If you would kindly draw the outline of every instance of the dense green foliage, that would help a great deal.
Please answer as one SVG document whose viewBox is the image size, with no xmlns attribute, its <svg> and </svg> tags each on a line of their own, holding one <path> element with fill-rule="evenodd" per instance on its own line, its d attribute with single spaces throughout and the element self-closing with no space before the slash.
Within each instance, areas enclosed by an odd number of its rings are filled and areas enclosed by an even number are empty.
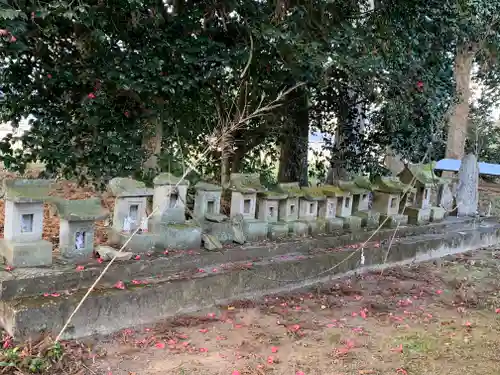
<svg viewBox="0 0 500 375">
<path fill-rule="evenodd" d="M 33 114 L 32 129 L 22 137 L 23 150 L 12 150 L 10 137 L 1 144 L 1 157 L 6 167 L 21 171 L 29 161 L 45 161 L 49 173 L 103 182 L 112 177 L 137 174 L 153 152 L 159 156 L 159 168 L 181 173 L 186 161 L 204 154 L 196 168 L 203 175 L 219 180 L 222 159 L 226 157 L 229 172 L 258 170 L 272 179 L 280 148 L 295 149 L 300 134 L 306 134 L 310 129 L 337 135 L 335 144 L 325 143 L 333 161 L 341 161 L 342 167 L 356 171 L 370 171 L 380 168 L 380 152 L 389 146 L 411 161 L 419 161 L 431 144 L 433 157 L 442 156 L 446 131 L 445 115 L 454 101 L 453 53 L 457 45 L 481 36 L 495 6 L 485 5 L 475 22 L 464 23 L 463 9 L 450 1 L 418 0 L 414 1 L 394 0 L 376 1 L 374 10 L 367 9 L 367 2 L 354 0 L 264 1 L 181 1 L 165 6 L 163 1 L 141 0 L 81 1 L 77 3 L 57 1 L 47 3 L 0 0 L 0 52 L 3 99 L 0 108 L 0 121 L 16 124 L 23 118 Z M 496 54 L 481 52 L 477 59 L 485 63 L 480 78 L 493 88 L 495 81 Z M 293 168 L 305 155 L 292 155 L 280 163 L 281 168 Z M 220 135 L 220 128 L 225 129 L 223 142 L 213 143 L 213 135 Z M 279 95 L 299 83 L 301 87 L 285 95 Z M 359 119 L 364 119 L 367 125 L 360 132 Z M 295 177 L 303 173 L 296 168 L 291 175 Z M 490 33 L 485 40 L 493 46 Z"/>
</svg>

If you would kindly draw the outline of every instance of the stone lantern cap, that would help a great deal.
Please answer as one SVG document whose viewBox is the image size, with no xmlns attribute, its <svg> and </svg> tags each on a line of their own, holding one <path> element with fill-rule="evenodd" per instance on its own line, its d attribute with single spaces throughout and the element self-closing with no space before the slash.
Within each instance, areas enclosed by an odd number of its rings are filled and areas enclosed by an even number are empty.
<svg viewBox="0 0 500 375">
<path fill-rule="evenodd" d="M 231 190 L 245 194 L 257 193 L 266 191 L 266 189 L 260 182 L 260 177 L 258 173 L 250 174 L 233 173 L 230 177 L 230 188 Z"/>
<path fill-rule="evenodd" d="M 292 182 L 288 183 L 279 183 L 278 186 L 278 190 L 283 192 L 287 194 L 289 199 L 290 198 L 298 198 L 302 197 L 306 194 L 305 193 L 300 187 L 298 182 Z"/>
<path fill-rule="evenodd" d="M 365 188 L 359 186 L 354 182 L 356 181 L 345 181 L 339 180 L 337 183 L 338 187 L 339 187 L 344 191 L 348 192 L 353 195 L 359 195 L 367 193 L 369 190 Z"/>
<path fill-rule="evenodd" d="M 108 188 L 113 196 L 121 198 L 134 197 L 144 197 L 153 196 L 153 189 L 147 188 L 144 183 L 130 178 L 114 178 L 108 183 Z"/>
<path fill-rule="evenodd" d="M 350 194 L 349 192 L 342 189 L 338 186 L 334 185 L 325 185 L 320 187 L 327 198 L 328 197 L 340 197 L 349 196 Z"/>
<path fill-rule="evenodd" d="M 31 179 L 6 179 L 4 182 L 4 199 L 19 203 L 42 203 L 49 198 L 49 193 L 53 184 L 53 180 Z"/>
<path fill-rule="evenodd" d="M 56 207 L 59 218 L 69 221 L 96 221 L 105 219 L 109 214 L 109 212 L 101 206 L 100 198 L 93 198 L 81 200 L 69 200 L 58 198 L 51 198 L 51 203 Z"/>
<path fill-rule="evenodd" d="M 370 181 L 369 177 L 365 176 L 357 176 L 356 178 L 355 176 L 354 182 L 358 187 L 366 190 L 367 191 L 372 191 L 373 189 L 372 183 Z"/>
<path fill-rule="evenodd" d="M 215 184 L 211 184 L 206 182 L 201 181 L 196 184 L 195 183 L 194 189 L 197 191 L 218 192 L 223 190 L 221 186 Z"/>
<path fill-rule="evenodd" d="M 277 191 L 263 191 L 265 192 L 260 192 L 258 193 L 258 197 L 266 200 L 283 200 L 288 198 L 288 194 L 283 192 Z"/>
<path fill-rule="evenodd" d="M 326 199 L 326 195 L 323 188 L 321 187 L 303 187 L 301 188 L 304 193 L 304 194 L 303 198 L 309 201 L 322 201 Z"/>
<path fill-rule="evenodd" d="M 427 187 L 434 185 L 443 184 L 445 181 L 440 178 L 441 177 L 436 176 L 432 168 L 432 164 L 426 164 L 428 165 L 420 164 L 415 164 L 411 165 L 406 166 L 410 172 L 415 179 L 423 185 Z"/>
<path fill-rule="evenodd" d="M 187 179 L 180 177 L 175 176 L 170 173 L 166 172 L 160 174 L 154 178 L 153 183 L 156 186 L 172 185 L 174 186 L 181 185 L 185 185 L 189 186 L 189 182 Z"/>
<path fill-rule="evenodd" d="M 415 190 L 414 188 L 410 188 L 410 186 L 405 184 L 395 177 L 386 177 L 376 176 L 373 185 L 373 190 L 378 191 L 383 193 L 394 194 L 406 192 L 414 192 Z"/>
</svg>

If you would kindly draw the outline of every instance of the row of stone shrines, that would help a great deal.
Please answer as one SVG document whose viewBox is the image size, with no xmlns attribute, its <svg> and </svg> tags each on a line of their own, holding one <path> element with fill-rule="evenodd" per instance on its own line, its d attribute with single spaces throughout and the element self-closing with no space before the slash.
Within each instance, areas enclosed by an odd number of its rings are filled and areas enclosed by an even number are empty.
<svg viewBox="0 0 500 375">
<path fill-rule="evenodd" d="M 154 189 L 147 188 L 144 183 L 128 178 L 116 178 L 110 181 L 109 189 L 115 198 L 112 226 L 109 232 L 110 243 L 140 253 L 168 248 L 187 249 L 199 248 L 202 243 L 209 249 L 221 247 L 224 243 L 254 241 L 323 233 L 333 233 L 342 229 L 356 230 L 362 227 L 375 227 L 383 222 L 390 226 L 409 222 L 415 224 L 442 220 L 445 214 L 444 203 L 437 206 L 431 205 L 431 191 L 433 184 L 446 185 L 445 181 L 434 176 L 430 179 L 423 170 L 409 167 L 400 175 L 400 179 L 377 177 L 373 183 L 363 176 L 349 182 L 338 181 L 337 185 L 303 188 L 296 183 L 279 184 L 274 190 L 265 189 L 260 183 L 258 174 L 232 174 L 230 187 L 231 199 L 230 217 L 221 214 L 222 187 L 202 182 L 195 185 L 196 194 L 191 220 L 186 220 L 186 199 L 189 182 L 167 173 L 160 174 L 154 180 Z M 52 244 L 42 239 L 43 225 L 43 203 L 52 203 L 60 217 L 59 247 L 62 258 L 70 262 L 80 262 L 94 255 L 94 222 L 105 218 L 110 214 L 101 205 L 99 199 L 67 200 L 48 196 L 53 182 L 46 180 L 29 180 L 13 179 L 4 181 L 5 216 L 4 237 L 1 248 L 2 254 L 8 264 L 17 267 L 46 266 L 52 264 Z M 148 200 L 153 197 L 153 211 L 147 215 Z M 410 194 L 414 200 L 409 207 L 406 202 Z M 415 189 L 407 184 L 416 180 Z"/>
</svg>

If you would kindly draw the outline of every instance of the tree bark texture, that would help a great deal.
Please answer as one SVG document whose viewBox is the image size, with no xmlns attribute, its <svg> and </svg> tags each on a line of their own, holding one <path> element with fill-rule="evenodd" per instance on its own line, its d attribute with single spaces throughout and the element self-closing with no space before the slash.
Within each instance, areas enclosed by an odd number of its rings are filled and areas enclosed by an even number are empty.
<svg viewBox="0 0 500 375">
<path fill-rule="evenodd" d="M 308 168 L 309 124 L 308 91 L 303 87 L 299 87 L 288 95 L 287 103 L 286 124 L 283 131 L 280 144 L 280 157 L 278 177 L 278 182 L 298 182 L 302 186 L 308 186 Z"/>
<path fill-rule="evenodd" d="M 449 121 L 447 142 L 446 149 L 446 158 L 449 158 L 461 160 L 464 155 L 464 151 L 467 134 L 467 127 L 469 115 L 469 102 L 471 95 L 471 72 L 476 51 L 476 46 L 467 43 L 457 47 L 457 52 L 455 58 L 454 71 L 454 75 L 456 83 L 456 89 L 457 101 Z"/>
</svg>

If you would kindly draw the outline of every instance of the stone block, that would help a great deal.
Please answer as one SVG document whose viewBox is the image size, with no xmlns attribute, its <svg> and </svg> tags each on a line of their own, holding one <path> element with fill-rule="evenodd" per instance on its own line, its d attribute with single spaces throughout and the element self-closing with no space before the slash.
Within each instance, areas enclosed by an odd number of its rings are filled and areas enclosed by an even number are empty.
<svg viewBox="0 0 500 375">
<path fill-rule="evenodd" d="M 362 221 L 363 220 L 359 217 L 355 216 L 348 216 L 346 217 L 342 217 L 344 230 L 345 229 L 349 229 L 353 231 L 361 229 Z"/>
<path fill-rule="evenodd" d="M 383 222 L 384 223 L 384 227 L 389 228 L 394 228 L 398 226 L 399 225 L 400 226 L 408 224 L 408 216 L 399 214 L 389 216 L 381 214 L 380 217 L 380 226 Z M 386 220 L 387 216 L 389 218 Z"/>
<path fill-rule="evenodd" d="M 296 220 L 298 221 L 289 222 L 289 230 L 292 236 L 297 236 L 301 237 L 306 236 L 309 234 L 309 226 L 307 222 L 306 221 L 302 221 Z"/>
<path fill-rule="evenodd" d="M 189 223 L 184 224 L 170 224 L 162 225 L 162 231 L 159 232 L 160 238 L 159 243 L 163 248 L 174 249 L 199 249 L 201 246 L 201 238 L 202 232 L 201 227 L 196 226 Z"/>
<path fill-rule="evenodd" d="M 157 233 L 138 233 L 132 236 L 128 233 L 117 232 L 113 230 L 108 232 L 108 237 L 110 244 L 115 245 L 121 248 L 122 246 L 126 244 L 126 249 L 135 253 L 144 253 L 158 251 L 162 251 L 164 248 L 161 247 L 160 235 Z M 128 243 L 127 242 L 131 236 L 132 237 Z"/>
<path fill-rule="evenodd" d="M 90 258 L 93 252 L 94 234 L 94 221 L 68 221 L 60 218 L 59 245 L 59 249 L 63 257 L 67 259 L 76 261 Z"/>
<path fill-rule="evenodd" d="M 268 226 L 268 237 L 273 240 L 278 239 L 282 239 L 288 237 L 289 233 L 289 227 L 288 223 L 284 222 L 279 222 L 275 223 L 269 223 Z"/>
<path fill-rule="evenodd" d="M 367 227 L 365 228 L 373 229 L 378 228 L 379 224 L 380 217 L 380 213 L 379 212 L 369 211 L 358 211 L 352 215 L 355 216 L 362 218 L 362 227 Z"/>
<path fill-rule="evenodd" d="M 185 223 L 185 206 L 187 194 L 187 190 L 189 185 L 188 181 L 172 175 L 168 173 L 162 173 L 153 180 L 154 186 L 153 205 L 153 209 L 157 209 L 152 216 L 156 221 L 160 221 L 165 224 L 181 224 Z"/>
<path fill-rule="evenodd" d="M 52 245 L 49 241 L 42 240 L 30 242 L 14 242 L 6 240 L 2 240 L 1 243 L 2 254 L 7 264 L 16 268 L 27 267 L 50 266 L 52 263 Z"/>
<path fill-rule="evenodd" d="M 324 234 L 326 231 L 326 220 L 322 219 L 317 220 L 307 221 L 308 227 L 308 231 L 309 235 L 313 235 Z"/>
<path fill-rule="evenodd" d="M 326 233 L 332 233 L 337 232 L 343 229 L 344 222 L 342 218 L 334 217 L 335 218 L 330 218 L 326 220 Z"/>
<path fill-rule="evenodd" d="M 5 239 L 14 242 L 25 242 L 29 243 L 34 241 L 38 241 L 42 239 L 43 225 L 43 203 L 38 202 L 30 203 L 19 203 L 9 200 L 5 200 L 5 212 L 4 235 Z"/>
<path fill-rule="evenodd" d="M 430 222 L 431 210 L 430 208 L 423 208 L 409 207 L 405 207 L 404 214 L 408 216 L 408 223 L 411 224 L 416 225 L 420 225 L 425 224 Z"/>
<path fill-rule="evenodd" d="M 280 221 L 284 221 L 289 222 L 298 220 L 299 210 L 299 197 L 290 197 L 285 200 L 279 201 L 279 212 L 278 217 Z"/>
<path fill-rule="evenodd" d="M 266 221 L 252 220 L 247 220 L 245 219 L 243 223 L 243 231 L 247 242 L 257 241 L 261 241 L 267 239 L 268 231 L 268 224 Z"/>
<path fill-rule="evenodd" d="M 206 214 L 213 215 L 220 215 L 221 198 L 222 190 L 219 186 L 200 182 L 195 185 L 196 192 L 195 201 L 193 209 L 193 216 L 200 220 L 204 220 L 206 215 Z"/>
<path fill-rule="evenodd" d="M 233 242 L 234 237 L 231 222 L 227 221 L 221 222 L 216 222 L 202 221 L 201 223 L 203 231 L 214 236 L 223 244 L 228 244 Z"/>
<path fill-rule="evenodd" d="M 440 207 L 431 207 L 431 213 L 430 220 L 433 222 L 438 222 L 444 220 L 444 219 L 446 215 L 446 211 L 444 208 Z"/>
</svg>

